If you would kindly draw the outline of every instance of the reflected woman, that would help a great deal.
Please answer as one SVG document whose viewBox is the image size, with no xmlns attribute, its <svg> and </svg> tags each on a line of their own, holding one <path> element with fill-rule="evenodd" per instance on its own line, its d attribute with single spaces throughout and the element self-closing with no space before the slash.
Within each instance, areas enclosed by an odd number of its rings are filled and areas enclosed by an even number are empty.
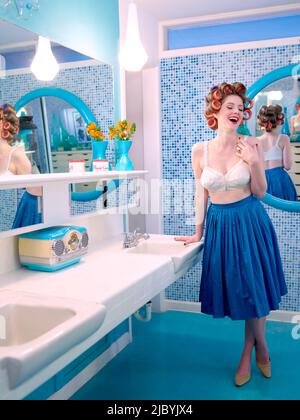
<svg viewBox="0 0 300 420">
<path fill-rule="evenodd" d="M 25 154 L 20 149 L 12 147 L 12 144 L 15 136 L 19 130 L 19 121 L 16 115 L 14 108 L 7 104 L 4 104 L 0 109 L 0 176 L 26 175 L 31 173 L 31 165 L 29 160 Z"/>
<path fill-rule="evenodd" d="M 296 106 L 295 104 L 296 115 L 291 118 L 291 136 L 296 140 L 300 141 L 300 101 L 297 101 Z"/>
<path fill-rule="evenodd" d="M 279 105 L 273 105 L 269 106 L 262 106 L 258 114 L 258 124 L 264 132 L 264 134 L 258 138 L 264 152 L 265 169 L 267 184 L 267 192 L 275 197 L 291 201 L 297 201 L 297 192 L 294 184 L 287 171 L 291 169 L 292 165 L 292 154 L 290 144 L 290 138 L 286 135 L 280 134 L 281 126 L 284 122 L 285 117 L 282 111 L 282 107 Z"/>
<path fill-rule="evenodd" d="M 0 107 L 0 177 L 8 177 L 18 175 L 27 175 L 31 174 L 31 163 L 22 149 L 17 147 L 11 147 L 15 136 L 19 130 L 19 120 L 13 107 L 9 104 L 5 104 Z M 41 215 L 38 209 L 38 196 L 40 193 L 40 189 L 30 189 L 24 193 L 18 207 L 14 222 L 12 228 L 17 228 L 34 224 L 40 223 L 41 219 Z"/>
<path fill-rule="evenodd" d="M 249 382 L 251 375 L 251 354 L 255 347 L 257 366 L 264 377 L 271 378 L 271 367 L 266 339 L 266 318 L 272 310 L 277 310 L 282 297 L 287 292 L 276 235 L 270 218 L 258 199 L 265 195 L 266 186 L 262 148 L 256 138 L 242 137 L 237 132 L 240 125 L 251 116 L 252 101 L 246 97 L 246 88 L 242 83 L 222 84 L 211 89 L 206 99 L 206 117 L 210 128 L 217 131 L 216 137 L 209 141 L 201 141 L 193 146 L 192 163 L 196 184 L 195 206 L 196 210 L 196 232 L 194 236 L 176 237 L 176 241 L 183 241 L 185 245 L 200 241 L 203 235 L 204 223 L 206 218 L 206 228 L 200 293 L 201 311 L 217 318 L 229 317 L 233 320 L 245 320 L 245 339 L 243 352 L 235 378 L 235 386 L 241 386 Z M 208 195 L 212 199 L 207 214 Z"/>
</svg>

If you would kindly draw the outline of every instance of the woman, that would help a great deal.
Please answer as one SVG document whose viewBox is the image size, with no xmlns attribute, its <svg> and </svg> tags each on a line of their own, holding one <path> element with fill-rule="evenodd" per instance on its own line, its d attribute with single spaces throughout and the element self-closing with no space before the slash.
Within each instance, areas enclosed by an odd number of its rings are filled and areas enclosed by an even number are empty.
<svg viewBox="0 0 300 420">
<path fill-rule="evenodd" d="M 296 115 L 291 118 L 291 136 L 296 140 L 300 141 L 300 103 L 298 100 L 295 106 L 296 111 Z"/>
<path fill-rule="evenodd" d="M 264 153 L 265 171 L 267 182 L 267 192 L 276 197 L 286 200 L 293 201 L 297 201 L 297 192 L 294 184 L 288 173 L 286 171 L 291 169 L 292 165 L 292 154 L 290 146 L 290 140 L 288 136 L 280 134 L 281 126 L 284 122 L 284 116 L 281 105 L 273 105 L 269 106 L 262 106 L 258 114 L 258 124 L 264 132 L 264 134 L 258 138 Z"/>
<path fill-rule="evenodd" d="M 24 153 L 23 153 L 18 149 L 11 147 L 14 137 L 19 131 L 19 121 L 13 108 L 9 104 L 4 104 L 0 109 L 0 175 L 4 176 L 23 175 L 31 173 L 31 167 L 30 162 Z"/>
<path fill-rule="evenodd" d="M 21 148 L 13 148 L 11 145 L 15 136 L 19 130 L 19 119 L 17 118 L 15 109 L 10 104 L 4 104 L 0 109 L 0 176 L 26 175 L 31 174 L 31 163 Z M 24 193 L 18 207 L 16 215 L 12 227 L 13 229 L 39 223 L 41 222 L 41 214 L 38 209 L 38 195 L 41 193 L 39 187 L 34 189 L 30 189 Z"/>
<path fill-rule="evenodd" d="M 203 235 L 204 221 L 206 217 L 206 227 L 200 297 L 203 313 L 210 314 L 217 318 L 229 317 L 234 320 L 245 320 L 245 346 L 235 378 L 236 387 L 247 383 L 251 377 L 251 352 L 255 346 L 257 366 L 265 377 L 271 378 L 271 367 L 265 334 L 266 318 L 270 311 L 278 309 L 282 295 L 287 293 L 275 231 L 269 217 L 257 198 L 262 198 L 266 191 L 266 182 L 262 149 L 256 138 L 244 138 L 237 135 L 237 130 L 244 120 L 250 118 L 252 102 L 245 97 L 246 87 L 240 83 L 229 84 L 223 83 L 213 88 L 206 99 L 206 110 L 205 115 L 211 128 L 218 131 L 217 136 L 208 142 L 199 142 L 193 147 L 192 161 L 196 182 L 196 234 L 189 237 L 176 237 L 175 240 L 182 241 L 186 244 L 200 241 Z M 208 195 L 212 200 L 206 216 Z"/>
</svg>

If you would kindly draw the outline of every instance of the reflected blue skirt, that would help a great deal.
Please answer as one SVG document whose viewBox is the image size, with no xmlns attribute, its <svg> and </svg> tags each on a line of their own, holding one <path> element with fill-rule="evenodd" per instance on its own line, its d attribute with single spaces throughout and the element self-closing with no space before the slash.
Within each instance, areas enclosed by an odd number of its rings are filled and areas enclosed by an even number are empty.
<svg viewBox="0 0 300 420">
<path fill-rule="evenodd" d="M 23 195 L 20 201 L 13 224 L 12 229 L 20 228 L 37 224 L 42 223 L 42 215 L 39 211 L 38 206 L 38 197 L 31 194 L 26 191 Z"/>
<path fill-rule="evenodd" d="M 216 318 L 223 318 L 227 316 L 234 320 L 245 320 L 267 316 L 271 310 L 277 310 L 281 301 L 281 296 L 285 295 L 287 291 L 276 234 L 272 223 L 263 206 L 253 195 L 240 201 L 229 204 L 211 204 L 208 210 L 206 226 L 206 234 L 204 246 L 203 265 L 200 292 L 201 311 L 206 314 L 212 315 Z"/>
<path fill-rule="evenodd" d="M 294 201 L 298 201 L 296 188 L 292 180 L 289 175 L 285 169 L 281 167 L 276 167 L 278 168 L 268 169 L 264 172 L 266 173 L 267 185 L 268 185 L 267 192 L 268 193 L 274 196 L 285 200 Z"/>
</svg>

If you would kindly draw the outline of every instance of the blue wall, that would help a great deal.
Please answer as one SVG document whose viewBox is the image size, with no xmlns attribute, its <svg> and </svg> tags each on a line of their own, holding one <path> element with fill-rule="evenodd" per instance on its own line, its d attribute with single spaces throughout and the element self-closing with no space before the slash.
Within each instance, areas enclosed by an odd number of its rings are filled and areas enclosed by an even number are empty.
<svg viewBox="0 0 300 420">
<path fill-rule="evenodd" d="M 235 43 L 238 42 L 247 42 L 260 40 L 275 39 L 290 37 L 296 37 L 300 35 L 300 14 L 294 16 L 282 17 L 241 22 L 237 23 L 219 25 L 203 26 L 188 28 L 180 28 L 168 30 L 168 45 L 170 50 L 188 48 Z"/>
<path fill-rule="evenodd" d="M 119 40 L 119 29 L 118 0 L 40 0 L 40 9 L 36 12 L 27 20 L 21 20 L 17 17 L 14 7 L 9 14 L 0 9 L 0 17 L 10 22 L 44 36 L 58 43 L 81 53 L 109 64 L 116 63 Z"/>
<path fill-rule="evenodd" d="M 34 13 L 28 20 L 20 20 L 17 15 L 14 8 L 8 13 L 0 8 L 0 18 L 34 32 L 62 45 L 85 55 L 99 60 L 103 62 L 114 66 L 115 112 L 115 119 L 119 118 L 120 112 L 120 90 L 118 57 L 119 43 L 119 13 L 118 0 L 40 0 L 40 9 Z"/>
<path fill-rule="evenodd" d="M 211 139 L 215 134 L 208 126 L 204 117 L 205 97 L 213 85 L 226 81 L 230 82 L 241 81 L 249 87 L 259 78 L 277 68 L 287 66 L 295 57 L 300 55 L 300 44 L 277 47 L 256 48 L 243 50 L 207 53 L 168 58 L 161 60 L 161 94 L 163 179 L 177 181 L 172 189 L 164 190 L 163 202 L 168 204 L 169 212 L 164 215 L 164 234 L 171 235 L 189 235 L 194 233 L 194 214 L 187 214 L 188 202 L 193 209 L 194 201 L 193 174 L 191 160 L 191 153 L 192 147 L 196 142 Z M 275 227 L 279 240 L 282 259 L 289 292 L 284 298 L 281 306 L 282 310 L 300 311 L 300 213 L 288 213 L 270 208 L 266 208 Z M 167 290 L 167 297 L 173 300 L 198 302 L 199 294 L 201 272 L 201 266 L 199 264 Z"/>
</svg>

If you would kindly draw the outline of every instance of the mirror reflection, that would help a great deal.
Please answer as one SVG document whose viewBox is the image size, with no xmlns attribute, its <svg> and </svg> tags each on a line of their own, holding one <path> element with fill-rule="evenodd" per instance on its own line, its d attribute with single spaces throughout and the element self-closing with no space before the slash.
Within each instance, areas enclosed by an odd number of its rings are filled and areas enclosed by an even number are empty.
<svg viewBox="0 0 300 420">
<path fill-rule="evenodd" d="M 15 109 L 9 104 L 4 104 L 0 109 L 0 176 L 5 178 L 20 175 L 27 175 L 32 173 L 32 165 L 30 160 L 23 147 L 16 145 L 15 140 L 19 132 L 19 120 L 16 115 Z M 1 231 L 19 228 L 42 223 L 42 214 L 41 205 L 42 189 L 38 187 L 36 188 L 29 188 L 24 191 L 1 191 Z M 4 209 L 13 209 L 13 212 L 8 212 L 6 219 Z M 13 221 L 11 220 L 14 213 L 14 208 L 16 211 Z"/>
<path fill-rule="evenodd" d="M 52 50 L 60 67 L 59 73 L 51 83 L 38 81 L 31 71 L 30 66 L 34 57 L 38 35 L 19 27 L 0 20 L 0 24 L 2 37 L 0 41 L 0 52 L 2 59 L 6 64 L 5 72 L 1 73 L 0 85 L 1 101 L 15 106 L 20 100 L 38 89 L 51 87 L 69 92 L 77 97 L 90 112 L 108 137 L 108 127 L 112 125 L 114 120 L 113 72 L 112 66 L 92 59 L 82 54 L 64 47 L 58 44 L 52 43 Z M 80 161 L 84 170 L 89 170 L 92 158 L 92 142 L 86 131 L 86 112 L 82 115 L 79 108 L 55 96 L 42 96 L 24 103 L 18 113 L 20 128 L 19 133 L 15 133 L 10 146 L 14 149 L 12 162 L 23 153 L 26 157 L 27 166 L 32 174 L 69 172 L 70 161 Z M 7 230 L 11 228 L 18 211 L 21 197 L 25 191 L 17 194 L 17 201 L 14 198 L 16 191 L 2 191 L 0 186 L 0 215 L 1 219 L 0 230 Z M 96 183 L 73 185 L 73 193 L 85 193 L 95 197 Z M 7 176 L 7 155 L 0 151 L 0 177 Z M 114 167 L 115 159 L 115 145 L 110 141 L 106 153 L 106 158 Z M 84 213 L 85 204 L 74 203 L 73 208 L 73 214 Z M 41 198 L 36 200 L 40 210 L 42 206 L 42 190 L 27 192 Z M 23 202 L 24 208 L 29 207 L 25 202 L 26 193 Z M 15 203 L 8 207 L 6 202 Z M 6 217 L 9 208 L 10 218 Z"/>
<path fill-rule="evenodd" d="M 261 140 L 264 152 L 266 173 L 268 184 L 268 193 L 279 198 L 290 201 L 300 201 L 300 79 L 293 77 L 287 77 L 270 84 L 258 93 L 254 99 L 254 117 L 250 120 L 248 125 L 250 131 Z"/>
<path fill-rule="evenodd" d="M 78 111 L 66 102 L 59 98 L 51 97 L 42 97 L 29 102 L 18 114 L 20 121 L 20 131 L 16 141 L 24 147 L 41 173 L 58 173 L 69 172 L 69 161 L 74 160 L 84 160 L 86 169 L 88 170 L 92 155 L 92 142 L 86 131 L 86 125 L 83 118 Z"/>
</svg>

